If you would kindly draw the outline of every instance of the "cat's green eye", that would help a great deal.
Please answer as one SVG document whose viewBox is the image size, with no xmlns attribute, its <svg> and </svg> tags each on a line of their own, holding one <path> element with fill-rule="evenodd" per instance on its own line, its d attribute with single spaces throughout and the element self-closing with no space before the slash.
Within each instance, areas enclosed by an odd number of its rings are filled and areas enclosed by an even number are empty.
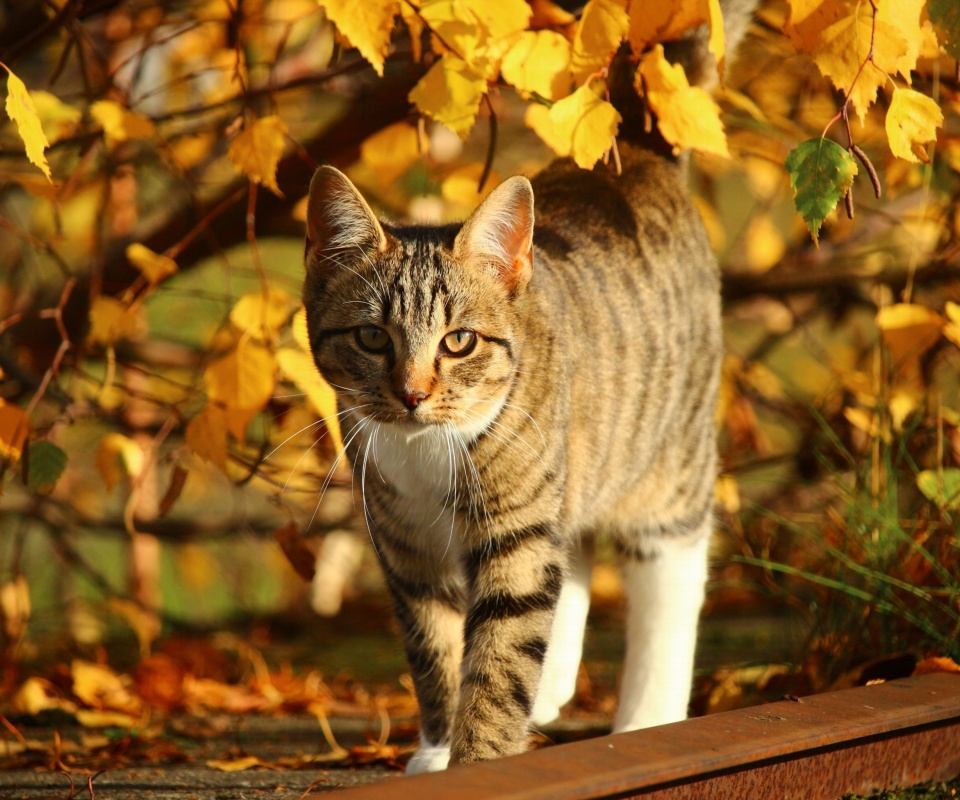
<svg viewBox="0 0 960 800">
<path fill-rule="evenodd" d="M 355 329 L 355 338 L 359 346 L 366 351 L 373 353 L 382 353 L 387 351 L 390 347 L 392 343 L 389 334 L 381 328 L 373 326 L 363 326 Z"/>
<path fill-rule="evenodd" d="M 475 347 L 477 340 L 477 336 L 475 332 L 467 330 L 457 330 L 446 335 L 442 341 L 442 349 L 448 355 L 459 357 L 467 356 Z"/>
</svg>

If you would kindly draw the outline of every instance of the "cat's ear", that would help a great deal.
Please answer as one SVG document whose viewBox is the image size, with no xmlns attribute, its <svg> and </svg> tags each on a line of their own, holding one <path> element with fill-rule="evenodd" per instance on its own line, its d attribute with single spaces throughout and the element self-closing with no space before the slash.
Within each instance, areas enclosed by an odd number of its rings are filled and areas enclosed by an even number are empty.
<svg viewBox="0 0 960 800">
<path fill-rule="evenodd" d="M 510 291 L 515 292 L 525 286 L 532 275 L 533 261 L 532 245 L 534 221 L 533 190 L 529 181 L 525 177 L 516 176 L 505 181 L 492 191 L 464 224 L 454 243 L 454 256 L 465 262 L 493 264 Z"/>
<path fill-rule="evenodd" d="M 384 250 L 387 243 L 386 235 L 375 215 L 352 183 L 342 172 L 331 166 L 321 166 L 314 175 L 310 186 L 306 219 L 307 225 L 305 259 L 308 270 L 337 262 L 337 256 L 354 249 L 367 253 Z"/>
</svg>

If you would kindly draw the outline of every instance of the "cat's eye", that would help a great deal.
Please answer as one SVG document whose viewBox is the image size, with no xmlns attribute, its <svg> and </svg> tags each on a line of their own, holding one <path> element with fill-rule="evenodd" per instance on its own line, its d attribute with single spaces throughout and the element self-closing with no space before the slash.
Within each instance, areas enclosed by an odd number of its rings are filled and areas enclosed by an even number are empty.
<svg viewBox="0 0 960 800">
<path fill-rule="evenodd" d="M 477 340 L 477 336 L 475 332 L 467 330 L 457 330 L 446 335 L 442 341 L 442 349 L 448 355 L 459 357 L 467 356 L 475 347 Z"/>
<path fill-rule="evenodd" d="M 359 346 L 366 351 L 373 353 L 384 353 L 389 349 L 392 343 L 389 334 L 381 328 L 374 326 L 363 326 L 355 329 L 355 338 Z"/>
</svg>

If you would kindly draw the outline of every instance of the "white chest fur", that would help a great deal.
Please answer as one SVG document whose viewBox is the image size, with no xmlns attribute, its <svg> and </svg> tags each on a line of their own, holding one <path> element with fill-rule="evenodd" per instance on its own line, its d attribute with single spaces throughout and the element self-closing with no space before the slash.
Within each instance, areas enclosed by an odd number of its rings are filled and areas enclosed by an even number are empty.
<svg viewBox="0 0 960 800">
<path fill-rule="evenodd" d="M 407 427 L 385 423 L 375 426 L 361 448 L 366 454 L 365 483 L 384 481 L 390 483 L 401 499 L 397 512 L 410 527 L 410 536 L 422 543 L 434 543 L 440 554 L 458 551 L 458 543 L 454 507 L 456 501 L 457 467 L 469 456 L 458 449 L 460 445 L 442 429 L 429 427 L 410 433 Z"/>
</svg>

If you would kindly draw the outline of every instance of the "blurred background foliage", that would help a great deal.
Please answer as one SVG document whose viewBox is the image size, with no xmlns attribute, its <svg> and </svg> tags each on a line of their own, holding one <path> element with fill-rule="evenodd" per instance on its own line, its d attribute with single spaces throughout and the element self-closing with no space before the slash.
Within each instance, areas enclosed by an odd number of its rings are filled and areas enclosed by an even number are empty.
<svg viewBox="0 0 960 800">
<path fill-rule="evenodd" d="M 134 0 L 9 0 L 0 7 L 0 60 L 28 86 L 47 139 L 52 183 L 28 163 L 13 123 L 0 122 L 0 609 L 5 670 L 0 689 L 9 693 L 35 658 L 126 642 L 146 656 L 162 632 L 205 632 L 254 620 L 308 621 L 312 613 L 336 614 L 343 599 L 385 609 L 380 580 L 353 502 L 349 472 L 341 462 L 331 394 L 310 363 L 296 311 L 302 274 L 304 198 L 315 165 L 328 162 L 346 170 L 381 214 L 435 221 L 463 218 L 502 177 L 537 173 L 554 155 L 524 121 L 526 106 L 510 86 L 493 83 L 466 138 L 413 112 L 407 95 L 432 62 L 403 27 L 395 31 L 381 78 L 336 32 L 314 0 L 219 0 L 157 3 Z M 708 615 L 790 614 L 805 637 L 791 668 L 807 688 L 822 688 L 865 659 L 905 651 L 957 656 L 960 627 L 960 204 L 960 84 L 955 60 L 933 47 L 911 73 L 913 88 L 939 100 L 946 122 L 916 164 L 891 155 L 883 120 L 891 86 L 852 130 L 880 176 L 881 199 L 865 179 L 854 184 L 855 216 L 831 215 L 816 247 L 796 210 L 784 160 L 797 143 L 820 135 L 843 99 L 783 32 L 790 7 L 773 0 L 763 6 L 718 92 L 731 158 L 695 153 L 690 183 L 723 269 L 727 351 L 718 413 L 722 451 L 715 574 Z M 597 569 L 596 596 L 617 607 L 616 573 L 604 557 Z M 557 29 L 572 37 L 574 18 L 558 17 Z M 763 660 L 746 645 L 740 661 Z"/>
</svg>

